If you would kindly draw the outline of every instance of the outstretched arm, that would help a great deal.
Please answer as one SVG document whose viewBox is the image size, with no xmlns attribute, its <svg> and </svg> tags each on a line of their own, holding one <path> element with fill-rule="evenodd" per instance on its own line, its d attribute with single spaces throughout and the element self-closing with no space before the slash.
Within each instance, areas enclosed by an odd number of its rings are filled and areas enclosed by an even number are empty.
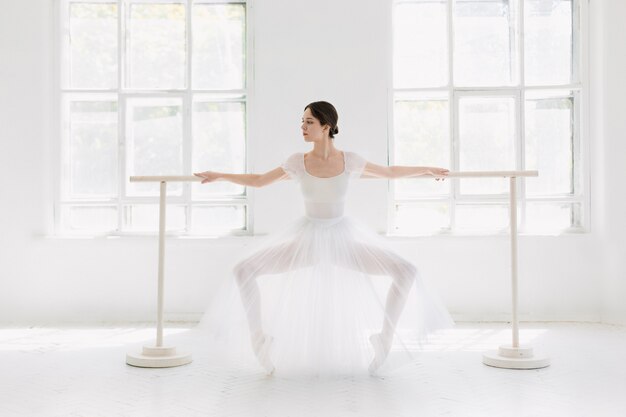
<svg viewBox="0 0 626 417">
<path fill-rule="evenodd" d="M 379 165 L 369 162 L 367 162 L 364 167 L 361 177 L 364 178 L 386 178 L 391 179 L 407 177 L 426 176 L 433 176 L 436 180 L 445 179 L 449 171 L 445 168 L 412 166 L 385 166 Z"/>
<path fill-rule="evenodd" d="M 262 187 L 279 180 L 288 179 L 289 177 L 281 167 L 278 167 L 263 174 L 236 174 L 207 171 L 199 173 L 194 173 L 194 175 L 203 178 L 200 184 L 216 181 L 228 181 L 245 186 L 258 187 Z"/>
</svg>

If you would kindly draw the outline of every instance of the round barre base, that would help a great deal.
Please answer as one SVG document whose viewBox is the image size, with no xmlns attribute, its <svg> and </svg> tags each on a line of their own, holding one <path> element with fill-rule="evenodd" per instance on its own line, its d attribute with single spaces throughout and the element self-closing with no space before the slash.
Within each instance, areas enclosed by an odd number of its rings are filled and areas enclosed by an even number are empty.
<svg viewBox="0 0 626 417">
<path fill-rule="evenodd" d="M 151 368 L 156 368 L 173 367 L 187 364 L 192 362 L 192 356 L 190 353 L 182 352 L 177 352 L 175 347 L 167 347 L 165 346 L 159 347 L 151 345 L 144 345 L 141 353 L 127 353 L 126 358 L 126 363 L 131 366 Z"/>
<path fill-rule="evenodd" d="M 489 366 L 501 368 L 514 369 L 534 369 L 546 367 L 550 365 L 550 359 L 546 356 L 534 356 L 532 347 L 513 347 L 509 345 L 501 345 L 498 351 L 490 351 L 483 354 L 483 363 Z"/>
</svg>

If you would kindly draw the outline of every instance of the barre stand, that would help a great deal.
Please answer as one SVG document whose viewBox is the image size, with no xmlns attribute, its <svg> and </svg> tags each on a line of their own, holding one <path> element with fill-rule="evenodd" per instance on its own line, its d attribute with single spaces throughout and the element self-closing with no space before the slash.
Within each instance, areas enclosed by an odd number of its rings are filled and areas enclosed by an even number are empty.
<svg viewBox="0 0 626 417">
<path fill-rule="evenodd" d="M 157 333 L 155 345 L 144 345 L 141 352 L 127 352 L 126 357 L 126 364 L 138 367 L 158 368 L 173 367 L 187 364 L 193 361 L 191 353 L 177 351 L 176 347 L 171 345 L 167 346 L 163 346 L 163 315 L 164 293 L 164 262 L 165 240 L 166 202 L 166 190 L 167 182 L 186 181 L 201 181 L 202 178 L 194 176 L 130 176 L 130 182 L 160 182 L 159 223 L 159 247 L 158 270 L 157 321 Z"/>
<path fill-rule="evenodd" d="M 475 172 L 449 172 L 448 177 L 508 177 L 510 182 L 509 202 L 510 210 L 510 232 L 512 299 L 512 344 L 500 345 L 498 351 L 490 351 L 483 353 L 483 363 L 488 366 L 511 369 L 535 369 L 549 366 L 550 360 L 546 355 L 534 355 L 532 346 L 526 345 L 520 346 L 519 341 L 518 298 L 518 258 L 517 235 L 517 200 L 516 177 L 538 177 L 538 171 L 477 171 Z"/>
<path fill-rule="evenodd" d="M 512 344 L 500 345 L 498 350 L 483 353 L 483 364 L 494 367 L 512 369 L 533 369 L 547 367 L 550 363 L 549 357 L 542 355 L 535 355 L 531 346 L 527 345 L 519 346 L 518 298 L 518 258 L 517 235 L 517 200 L 516 177 L 538 177 L 538 171 L 465 171 L 463 172 L 449 172 L 447 177 L 457 178 L 464 177 L 508 177 L 510 182 L 510 237 L 511 259 L 512 301 Z M 127 353 L 126 364 L 143 367 L 172 367 L 186 364 L 192 361 L 191 354 L 176 352 L 176 348 L 172 346 L 163 346 L 163 277 L 165 230 L 165 214 L 166 186 L 167 182 L 201 181 L 202 178 L 195 176 L 130 176 L 130 182 L 160 182 L 159 235 L 158 297 L 157 328 L 157 334 L 156 345 L 144 345 L 142 353 Z M 412 178 L 433 178 L 421 176 Z"/>
</svg>

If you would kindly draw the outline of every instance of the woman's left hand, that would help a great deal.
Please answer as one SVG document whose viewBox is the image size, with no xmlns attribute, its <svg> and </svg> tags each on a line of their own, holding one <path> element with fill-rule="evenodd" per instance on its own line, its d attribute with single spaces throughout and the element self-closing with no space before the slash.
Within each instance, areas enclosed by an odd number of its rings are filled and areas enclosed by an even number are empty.
<svg viewBox="0 0 626 417">
<path fill-rule="evenodd" d="M 444 181 L 446 176 L 448 175 L 449 171 L 448 169 L 435 167 L 431 167 L 429 170 L 429 174 L 434 177 L 436 177 L 435 180 L 437 181 L 441 180 Z"/>
</svg>

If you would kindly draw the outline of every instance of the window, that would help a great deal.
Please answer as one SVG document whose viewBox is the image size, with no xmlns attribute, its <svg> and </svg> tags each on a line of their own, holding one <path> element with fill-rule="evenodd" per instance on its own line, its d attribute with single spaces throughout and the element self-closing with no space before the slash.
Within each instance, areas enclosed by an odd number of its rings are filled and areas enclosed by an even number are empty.
<svg viewBox="0 0 626 417">
<path fill-rule="evenodd" d="M 153 234 L 158 230 L 158 183 L 130 183 L 129 177 L 135 175 L 183 175 L 206 170 L 232 172 L 246 172 L 247 35 L 246 24 L 247 9 L 245 1 L 179 0 L 100 0 L 82 1 L 60 0 L 60 146 L 59 187 L 55 217 L 57 234 Z M 210 184 L 188 183 L 168 183 L 167 233 L 198 235 L 245 234 L 248 228 L 248 200 L 245 187 L 222 181 Z"/>
<path fill-rule="evenodd" d="M 582 170 L 584 113 L 586 88 L 583 75 L 586 63 L 581 57 L 582 45 L 581 17 L 584 4 L 578 0 L 396 0 L 393 5 L 393 78 L 391 156 L 393 165 L 447 166 L 451 171 L 539 170 L 539 177 L 518 181 L 520 232 L 539 234 L 583 230 L 585 215 L 588 211 L 585 175 Z M 442 234 L 477 234 L 506 232 L 509 226 L 508 183 L 506 178 L 432 180 L 403 178 L 391 182 L 392 201 L 390 219 L 391 233 L 399 235 Z"/>
</svg>

